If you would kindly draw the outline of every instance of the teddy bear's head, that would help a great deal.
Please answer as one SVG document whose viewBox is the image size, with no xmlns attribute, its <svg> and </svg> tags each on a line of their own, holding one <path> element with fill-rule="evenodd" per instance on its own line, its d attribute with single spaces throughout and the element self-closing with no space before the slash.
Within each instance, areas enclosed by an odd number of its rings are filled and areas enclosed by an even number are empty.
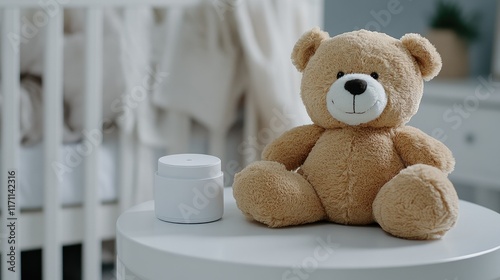
<svg viewBox="0 0 500 280">
<path fill-rule="evenodd" d="M 295 45 L 292 55 L 292 61 L 299 71 L 303 73 L 301 89 L 301 95 L 309 115 L 315 124 L 327 128 L 351 126 L 376 127 L 394 127 L 407 123 L 417 110 L 423 93 L 423 81 L 433 79 L 441 70 L 441 58 L 432 44 L 426 39 L 417 34 L 406 34 L 399 40 L 382 33 L 361 30 L 342 34 L 331 38 L 317 27 L 303 35 Z"/>
</svg>

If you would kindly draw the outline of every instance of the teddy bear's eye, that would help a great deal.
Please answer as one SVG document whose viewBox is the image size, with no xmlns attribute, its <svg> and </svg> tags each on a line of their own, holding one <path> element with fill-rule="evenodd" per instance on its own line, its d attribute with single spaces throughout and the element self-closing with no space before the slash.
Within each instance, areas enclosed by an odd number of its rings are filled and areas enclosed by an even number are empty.
<svg viewBox="0 0 500 280">
<path fill-rule="evenodd" d="M 372 72 L 370 75 L 372 78 L 377 79 L 379 78 L 379 74 L 376 72 Z"/>
<path fill-rule="evenodd" d="M 342 78 L 340 77 L 344 76 L 344 72 L 340 71 L 337 73 L 337 79 Z"/>
</svg>

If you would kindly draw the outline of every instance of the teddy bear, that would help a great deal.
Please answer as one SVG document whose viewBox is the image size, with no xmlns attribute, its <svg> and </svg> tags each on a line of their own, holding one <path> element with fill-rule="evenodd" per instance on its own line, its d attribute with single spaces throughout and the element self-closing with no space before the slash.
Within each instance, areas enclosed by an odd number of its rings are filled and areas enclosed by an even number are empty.
<svg viewBox="0 0 500 280">
<path fill-rule="evenodd" d="M 348 32 L 333 37 L 316 27 L 302 35 L 292 50 L 292 61 L 298 71 L 302 72 L 301 97 L 313 124 L 296 127 L 286 132 L 265 147 L 261 161 L 254 162 L 235 175 L 233 193 L 238 207 L 246 217 L 272 227 L 282 227 L 324 221 L 348 225 L 364 225 L 378 223 L 385 232 L 400 238 L 425 240 L 442 238 L 453 226 L 458 218 L 458 196 L 448 177 L 455 164 L 451 151 L 442 143 L 419 130 L 406 124 L 417 111 L 423 94 L 423 83 L 438 75 L 442 64 L 440 56 L 433 45 L 419 34 L 407 34 L 398 40 L 386 34 L 364 30 Z"/>
</svg>

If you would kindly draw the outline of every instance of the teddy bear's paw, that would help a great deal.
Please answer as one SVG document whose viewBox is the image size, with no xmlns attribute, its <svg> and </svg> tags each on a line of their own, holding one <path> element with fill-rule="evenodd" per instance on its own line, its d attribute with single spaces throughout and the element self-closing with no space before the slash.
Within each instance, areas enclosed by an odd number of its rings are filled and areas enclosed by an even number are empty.
<svg viewBox="0 0 500 280">
<path fill-rule="evenodd" d="M 409 167 L 403 170 L 381 188 L 373 204 L 373 213 L 375 219 L 385 231 L 395 236 L 410 239 L 437 239 L 442 237 L 456 222 L 458 215 L 458 197 L 452 184 L 444 173 L 435 167 L 421 164 L 417 164 Z"/>
<path fill-rule="evenodd" d="M 235 176 L 233 188 L 233 194 L 240 210 L 248 217 L 272 227 L 281 227 L 314 222 L 325 218 L 325 213 L 323 207 L 312 186 L 299 174 L 286 170 L 285 166 L 279 163 L 270 161 L 260 161 L 251 164 Z"/>
</svg>

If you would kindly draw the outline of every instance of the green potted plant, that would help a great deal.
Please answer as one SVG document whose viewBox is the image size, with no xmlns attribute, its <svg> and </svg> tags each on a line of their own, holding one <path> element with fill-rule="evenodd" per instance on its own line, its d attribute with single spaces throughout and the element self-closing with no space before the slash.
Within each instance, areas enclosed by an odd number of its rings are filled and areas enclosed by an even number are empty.
<svg viewBox="0 0 500 280">
<path fill-rule="evenodd" d="M 458 3 L 450 1 L 440 0 L 436 2 L 436 8 L 435 13 L 431 16 L 429 24 L 431 29 L 427 35 L 427 37 L 435 46 L 442 57 L 443 63 L 443 67 L 438 77 L 441 78 L 463 78 L 467 76 L 469 71 L 469 56 L 468 45 L 479 37 L 478 26 L 479 15 L 475 13 L 468 15 L 464 13 L 462 8 Z"/>
</svg>

